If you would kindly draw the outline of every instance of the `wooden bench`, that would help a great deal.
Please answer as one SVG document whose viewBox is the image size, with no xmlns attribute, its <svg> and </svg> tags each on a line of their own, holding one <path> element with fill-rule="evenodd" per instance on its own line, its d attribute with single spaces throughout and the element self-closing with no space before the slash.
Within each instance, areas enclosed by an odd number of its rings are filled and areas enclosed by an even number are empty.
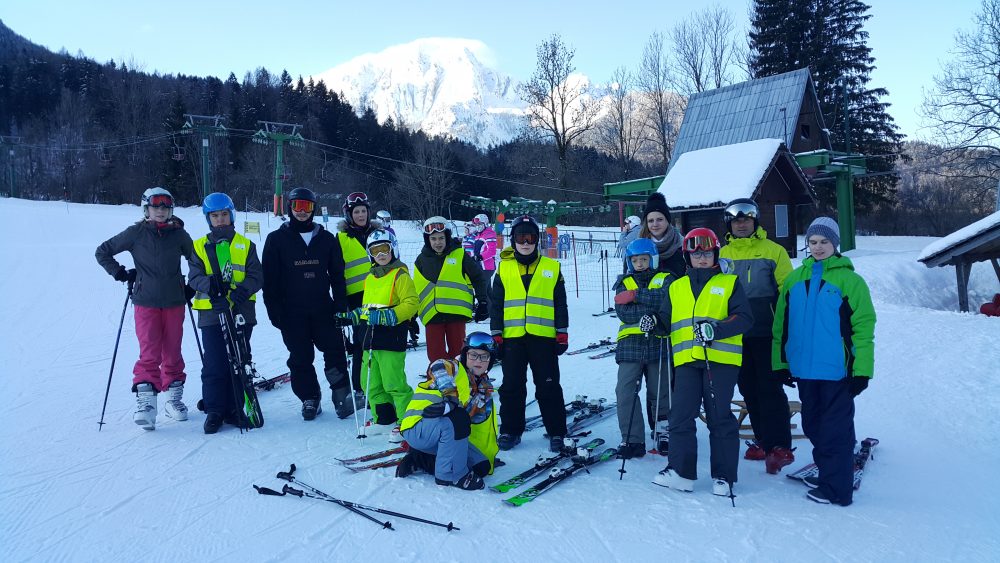
<svg viewBox="0 0 1000 563">
<path fill-rule="evenodd" d="M 740 400 L 735 400 L 731 402 L 733 406 L 732 412 L 736 415 L 740 430 L 740 438 L 752 440 L 754 437 L 752 427 L 747 419 L 749 414 L 744 401 Z M 790 414 L 792 419 L 801 411 L 801 401 L 789 401 Z M 798 425 L 794 422 L 790 422 L 790 428 L 792 431 L 792 439 L 805 439 L 805 434 L 795 433 Z M 700 419 L 707 424 L 707 419 L 703 410 L 699 415 Z"/>
</svg>

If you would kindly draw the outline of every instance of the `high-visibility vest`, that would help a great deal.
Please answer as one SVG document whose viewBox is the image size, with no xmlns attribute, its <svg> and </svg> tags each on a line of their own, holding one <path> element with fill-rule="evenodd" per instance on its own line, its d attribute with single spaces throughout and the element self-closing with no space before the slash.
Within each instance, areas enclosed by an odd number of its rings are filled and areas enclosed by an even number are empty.
<svg viewBox="0 0 1000 563">
<path fill-rule="evenodd" d="M 705 351 L 707 347 L 709 361 L 738 366 L 742 365 L 742 334 L 725 339 L 711 341 L 706 347 L 696 342 L 694 336 L 694 324 L 699 321 L 708 320 L 722 321 L 728 317 L 729 301 L 732 296 L 737 278 L 735 275 L 718 273 L 707 282 L 696 301 L 691 288 L 690 277 L 685 276 L 673 282 L 668 289 L 672 307 L 670 334 L 672 352 L 675 366 L 706 359 Z"/>
<path fill-rule="evenodd" d="M 401 432 L 414 427 L 423 417 L 423 411 L 425 407 L 444 401 L 442 393 L 438 390 L 429 388 L 430 382 L 426 381 L 417 385 L 413 395 L 408 403 L 400 425 Z M 490 408 L 490 416 L 481 422 L 472 424 L 469 442 L 485 455 L 490 462 L 492 471 L 493 464 L 499 449 L 497 442 L 496 427 L 496 408 Z M 468 404 L 471 395 L 470 382 L 469 376 L 463 365 L 459 364 L 459 372 L 455 379 L 458 398 L 462 405 Z"/>
<path fill-rule="evenodd" d="M 364 291 L 366 277 L 372 266 L 370 258 L 366 249 L 358 240 L 343 232 L 338 232 L 337 237 L 340 244 L 345 266 L 346 295 L 352 295 Z"/>
<path fill-rule="evenodd" d="M 227 250 L 233 275 L 230 285 L 230 291 L 245 279 L 246 271 L 245 267 L 251 248 L 252 242 L 237 232 L 231 242 L 223 241 L 217 245 L 217 256 L 221 268 L 225 268 Z M 194 245 L 195 252 L 204 265 L 206 275 L 212 276 L 214 272 L 205 247 L 210 243 L 207 236 L 195 240 Z M 208 294 L 198 291 L 192 301 L 192 309 L 199 310 L 211 310 L 212 306 Z M 250 297 L 250 301 L 256 301 L 256 293 Z"/>
<path fill-rule="evenodd" d="M 382 277 L 377 277 L 373 275 L 368 275 L 363 284 L 364 288 L 363 299 L 365 310 L 361 318 L 367 321 L 368 316 L 367 312 L 369 308 L 385 308 L 392 307 L 395 296 L 395 286 L 396 280 L 400 274 L 407 271 L 405 266 L 401 266 L 391 270 Z"/>
<path fill-rule="evenodd" d="M 620 341 L 630 335 L 641 335 L 648 334 L 640 330 L 638 323 L 626 323 L 622 322 L 616 339 Z M 665 272 L 661 272 L 654 275 L 648 283 L 647 289 L 658 289 L 663 287 L 667 278 L 670 274 Z M 627 290 L 635 290 L 639 287 L 631 275 L 624 278 L 622 282 Z M 661 338 L 665 338 L 665 335 L 652 335 Z"/>
<path fill-rule="evenodd" d="M 424 325 L 439 313 L 453 314 L 472 319 L 474 293 L 472 288 L 470 279 L 463 273 L 462 264 L 464 253 L 463 248 L 456 248 L 445 257 L 437 282 L 433 283 L 427 280 L 422 274 L 418 268 L 414 268 L 414 283 L 420 302 L 419 314 Z"/>
<path fill-rule="evenodd" d="M 503 331 L 501 335 L 505 338 L 521 337 L 527 334 L 552 338 L 556 337 L 554 297 L 555 288 L 560 275 L 560 263 L 550 258 L 541 255 L 538 260 L 527 291 L 525 291 L 520 272 L 520 264 L 514 259 L 502 260 L 498 271 L 504 287 Z"/>
</svg>

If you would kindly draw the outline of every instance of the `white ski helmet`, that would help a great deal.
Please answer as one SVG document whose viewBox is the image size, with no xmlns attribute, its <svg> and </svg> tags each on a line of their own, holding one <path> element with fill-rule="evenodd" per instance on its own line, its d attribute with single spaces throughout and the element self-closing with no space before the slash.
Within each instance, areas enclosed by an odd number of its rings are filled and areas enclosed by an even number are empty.
<svg viewBox="0 0 1000 563">
<path fill-rule="evenodd" d="M 400 257 L 397 239 L 391 232 L 383 229 L 379 229 L 372 232 L 367 239 L 366 248 L 369 254 L 369 257 L 374 264 L 374 257 L 369 250 L 374 246 L 380 244 L 388 243 L 391 248 L 392 255 L 394 259 L 399 259 Z"/>
<path fill-rule="evenodd" d="M 632 215 L 627 217 L 625 222 L 628 227 L 631 228 L 637 227 L 641 225 L 641 220 L 637 215 Z"/>
<path fill-rule="evenodd" d="M 476 215 L 473 219 L 473 224 L 476 232 L 480 232 L 485 229 L 489 222 L 489 219 L 487 215 L 482 213 Z"/>
<path fill-rule="evenodd" d="M 174 206 L 173 197 L 171 193 L 162 187 L 152 187 L 143 192 L 141 199 L 141 206 L 145 218 L 149 219 L 148 207 L 165 207 L 170 210 L 168 218 L 173 216 L 172 210 Z"/>
<path fill-rule="evenodd" d="M 386 210 L 381 210 L 376 213 L 376 217 L 381 220 L 384 226 L 390 226 L 392 218 L 390 213 Z"/>
</svg>

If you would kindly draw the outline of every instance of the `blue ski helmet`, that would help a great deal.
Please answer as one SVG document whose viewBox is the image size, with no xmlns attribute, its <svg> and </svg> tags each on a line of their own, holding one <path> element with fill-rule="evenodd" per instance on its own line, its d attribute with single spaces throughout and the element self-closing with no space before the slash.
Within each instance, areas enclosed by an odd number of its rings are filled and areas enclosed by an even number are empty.
<svg viewBox="0 0 1000 563">
<path fill-rule="evenodd" d="M 230 215 L 230 224 L 235 226 L 235 207 L 233 201 L 227 194 L 216 192 L 206 196 L 203 202 L 202 209 L 210 228 L 211 224 L 209 213 L 217 211 L 228 210 Z"/>
<path fill-rule="evenodd" d="M 497 359 L 497 347 L 491 335 L 485 332 L 477 331 L 467 335 L 460 353 L 460 362 L 464 365 L 467 359 L 467 352 L 471 349 L 476 349 L 486 351 L 490 353 L 490 359 L 487 370 L 492 369 L 496 363 Z"/>
<path fill-rule="evenodd" d="M 638 238 L 628 244 L 625 255 L 626 257 L 626 265 L 629 273 L 635 273 L 630 258 L 633 256 L 646 255 L 650 255 L 650 267 L 653 271 L 658 269 L 659 254 L 653 241 L 646 238 Z"/>
</svg>

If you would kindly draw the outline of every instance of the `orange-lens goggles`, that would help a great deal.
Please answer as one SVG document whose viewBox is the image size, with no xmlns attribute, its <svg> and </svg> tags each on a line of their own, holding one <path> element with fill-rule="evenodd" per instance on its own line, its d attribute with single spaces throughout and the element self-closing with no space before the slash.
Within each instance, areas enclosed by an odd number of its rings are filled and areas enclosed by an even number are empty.
<svg viewBox="0 0 1000 563">
<path fill-rule="evenodd" d="M 687 239 L 685 249 L 690 252 L 697 250 L 710 251 L 715 249 L 717 243 L 712 238 L 699 236 Z"/>
<path fill-rule="evenodd" d="M 424 233 L 429 234 L 439 233 L 445 231 L 447 227 L 445 223 L 431 223 L 424 226 L 423 229 Z"/>
<path fill-rule="evenodd" d="M 377 243 L 369 246 L 368 250 L 369 254 L 373 257 L 378 257 L 383 254 L 391 255 L 392 248 L 390 243 Z"/>
<path fill-rule="evenodd" d="M 161 194 L 150 197 L 148 205 L 150 207 L 154 207 L 173 208 L 173 203 L 172 199 L 170 196 Z"/>
<path fill-rule="evenodd" d="M 312 212 L 315 207 L 315 203 L 307 200 L 291 200 L 289 204 L 293 212 Z"/>
</svg>

